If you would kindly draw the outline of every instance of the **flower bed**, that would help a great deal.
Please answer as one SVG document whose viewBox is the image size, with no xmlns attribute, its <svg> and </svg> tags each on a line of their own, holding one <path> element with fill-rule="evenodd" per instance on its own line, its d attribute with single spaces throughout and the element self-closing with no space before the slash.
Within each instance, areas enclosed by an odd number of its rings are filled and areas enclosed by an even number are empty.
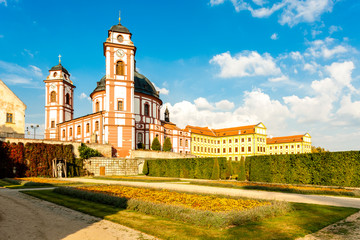
<svg viewBox="0 0 360 240">
<path fill-rule="evenodd" d="M 223 227 L 235 225 L 240 225 L 250 221 L 256 221 L 268 217 L 283 215 L 291 210 L 291 205 L 285 202 L 267 201 L 206 195 L 176 192 L 172 191 L 153 189 L 121 186 L 117 185 L 102 185 L 100 186 L 70 187 L 61 187 L 54 189 L 55 192 L 90 201 L 111 205 L 129 210 L 176 220 L 209 227 Z"/>
<path fill-rule="evenodd" d="M 150 182 L 170 182 L 181 181 L 180 179 L 176 178 L 159 177 L 155 177 L 137 176 L 107 176 L 105 177 L 92 177 L 95 179 L 105 179 L 114 180 L 129 181 L 133 181 Z"/>
<path fill-rule="evenodd" d="M 22 182 L 23 181 L 36 183 L 49 184 L 63 184 L 74 183 L 70 181 L 65 181 L 54 179 L 42 178 L 38 178 L 30 177 L 28 178 L 14 178 L 14 179 Z"/>
<path fill-rule="evenodd" d="M 165 190 L 150 189 L 144 188 L 139 188 L 123 186 L 110 185 L 108 186 L 95 186 L 77 187 L 77 189 L 88 191 L 108 194 L 129 199 L 136 199 L 156 203 L 180 206 L 205 211 L 221 212 L 240 211 L 271 204 L 270 202 L 250 199 L 239 199 L 223 198 L 212 195 L 201 195 L 186 193 L 182 193 Z"/>
</svg>

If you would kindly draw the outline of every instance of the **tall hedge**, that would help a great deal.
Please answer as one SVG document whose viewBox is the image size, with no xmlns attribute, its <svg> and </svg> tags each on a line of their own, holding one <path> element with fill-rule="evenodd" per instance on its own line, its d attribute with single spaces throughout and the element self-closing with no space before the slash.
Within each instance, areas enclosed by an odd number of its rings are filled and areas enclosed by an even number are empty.
<svg viewBox="0 0 360 240">
<path fill-rule="evenodd" d="M 54 144 L 36 143 L 27 143 L 24 147 L 23 143 L 8 143 L 0 141 L 0 178 L 8 177 L 41 176 L 52 176 L 52 161 L 54 158 L 63 159 L 67 162 L 68 168 L 68 176 L 77 176 L 80 172 L 82 165 L 82 161 L 75 160 L 73 152 L 73 146 L 71 145 Z M 13 171 L 15 166 L 16 170 L 15 175 Z"/>
<path fill-rule="evenodd" d="M 146 160 L 145 163 L 149 176 L 166 177 L 196 178 L 197 179 L 211 179 L 213 171 L 214 165 L 215 160 L 219 163 L 216 165 L 219 169 L 219 176 L 226 176 L 225 172 L 228 165 L 225 158 L 182 158 L 180 159 L 162 159 Z"/>
<path fill-rule="evenodd" d="M 360 187 L 360 151 L 347 151 L 345 152 L 330 152 L 306 154 L 280 155 L 274 155 L 254 156 L 246 158 L 246 170 L 248 171 L 249 181 L 298 184 L 331 185 L 337 186 Z"/>
</svg>

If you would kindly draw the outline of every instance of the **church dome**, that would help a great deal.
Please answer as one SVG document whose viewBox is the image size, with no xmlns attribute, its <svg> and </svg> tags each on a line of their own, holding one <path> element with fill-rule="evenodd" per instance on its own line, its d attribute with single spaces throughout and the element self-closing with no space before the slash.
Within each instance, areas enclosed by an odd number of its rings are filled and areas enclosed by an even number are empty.
<svg viewBox="0 0 360 240">
<path fill-rule="evenodd" d="M 157 90 L 156 90 L 154 86 L 149 79 L 148 79 L 143 75 L 135 71 L 134 78 L 135 86 L 134 91 L 138 93 L 142 93 L 148 95 L 158 98 L 159 98 L 159 94 Z M 106 76 L 103 76 L 99 82 L 97 82 L 97 86 L 91 94 L 92 95 L 97 92 L 106 90 L 105 89 L 105 82 Z"/>
<path fill-rule="evenodd" d="M 52 71 L 56 71 L 60 70 L 68 75 L 70 75 L 66 69 L 60 64 L 62 63 L 57 64 L 59 65 L 54 66 L 49 70 Z"/>
<path fill-rule="evenodd" d="M 119 23 L 120 24 L 114 25 L 110 28 L 110 31 L 122 33 L 126 33 L 130 34 L 130 32 L 127 28 L 123 26 Z"/>
</svg>

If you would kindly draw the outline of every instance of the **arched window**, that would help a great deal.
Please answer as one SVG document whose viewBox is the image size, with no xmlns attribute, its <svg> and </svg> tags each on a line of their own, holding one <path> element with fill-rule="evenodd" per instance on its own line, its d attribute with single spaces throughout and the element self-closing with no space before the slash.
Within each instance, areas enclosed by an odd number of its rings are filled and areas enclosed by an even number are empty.
<svg viewBox="0 0 360 240">
<path fill-rule="evenodd" d="M 64 129 L 62 132 L 62 134 L 63 132 L 62 137 L 65 138 L 66 133 Z"/>
<path fill-rule="evenodd" d="M 147 102 L 144 106 L 144 114 L 145 116 L 149 116 L 149 105 Z"/>
<path fill-rule="evenodd" d="M 50 101 L 52 102 L 56 102 L 56 92 L 54 91 L 53 90 L 50 94 Z"/>
<path fill-rule="evenodd" d="M 95 123 L 95 131 L 98 131 L 99 129 L 99 122 L 97 120 Z"/>
<path fill-rule="evenodd" d="M 69 131 L 69 136 L 72 136 L 72 128 L 70 128 Z"/>
<path fill-rule="evenodd" d="M 77 127 L 77 135 L 80 135 L 81 133 L 81 126 L 79 124 Z"/>
<path fill-rule="evenodd" d="M 95 111 L 97 112 L 101 111 L 100 110 L 99 102 L 96 102 L 95 105 Z"/>
<path fill-rule="evenodd" d="M 68 92 L 65 96 L 65 102 L 66 104 L 70 104 L 70 96 Z"/>
<path fill-rule="evenodd" d="M 86 125 L 86 132 L 89 133 L 90 131 L 90 124 L 88 122 Z"/>
<path fill-rule="evenodd" d="M 124 75 L 125 73 L 125 65 L 123 61 L 118 61 L 116 65 L 116 75 Z"/>
</svg>

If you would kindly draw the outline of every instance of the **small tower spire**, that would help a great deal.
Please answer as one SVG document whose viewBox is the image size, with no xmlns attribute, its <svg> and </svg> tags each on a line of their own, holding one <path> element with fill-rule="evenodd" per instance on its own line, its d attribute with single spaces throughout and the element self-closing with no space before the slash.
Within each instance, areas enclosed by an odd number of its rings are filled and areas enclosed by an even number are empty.
<svg viewBox="0 0 360 240">
<path fill-rule="evenodd" d="M 167 106 L 164 114 L 165 116 L 165 122 L 170 122 L 170 114 L 168 109 Z"/>
<path fill-rule="evenodd" d="M 61 57 L 63 57 L 59 54 L 58 58 L 59 56 L 59 64 L 61 64 Z"/>
<path fill-rule="evenodd" d="M 119 21 L 119 25 L 120 25 L 121 17 L 121 11 L 119 9 L 119 19 L 118 17 Z"/>
</svg>

